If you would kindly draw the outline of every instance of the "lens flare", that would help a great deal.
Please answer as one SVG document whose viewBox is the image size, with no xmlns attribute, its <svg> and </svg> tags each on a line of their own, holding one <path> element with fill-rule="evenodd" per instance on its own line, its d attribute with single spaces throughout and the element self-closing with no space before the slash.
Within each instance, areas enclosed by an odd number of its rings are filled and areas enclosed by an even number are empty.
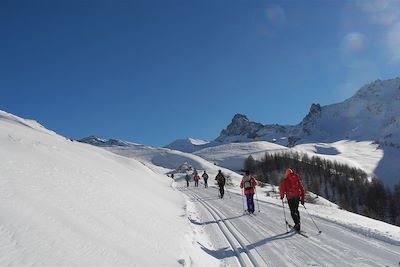
<svg viewBox="0 0 400 267">
<path fill-rule="evenodd" d="M 286 15 L 282 7 L 278 5 L 270 5 L 272 6 L 268 6 L 265 10 L 265 15 L 268 21 L 269 21 L 273 24 L 278 25 L 283 25 L 286 21 Z"/>
<path fill-rule="evenodd" d="M 361 0 L 357 0 L 356 3 L 364 12 L 371 13 L 380 12 L 386 10 L 390 5 L 392 1 L 393 0 L 367 0 L 369 1 Z"/>
<path fill-rule="evenodd" d="M 344 38 L 344 39 L 342 43 L 342 48 L 344 52 L 352 54 L 361 52 L 364 48 L 364 43 L 365 37 L 363 34 L 359 33 L 348 33 Z"/>
<path fill-rule="evenodd" d="M 400 23 L 396 23 L 389 31 L 387 37 L 387 41 L 388 45 L 391 55 L 392 62 L 398 64 L 400 63 Z"/>
<path fill-rule="evenodd" d="M 370 22 L 378 25 L 382 25 L 387 26 L 391 25 L 400 19 L 400 1 L 390 0 L 358 0 L 357 5 L 368 17 Z"/>
</svg>

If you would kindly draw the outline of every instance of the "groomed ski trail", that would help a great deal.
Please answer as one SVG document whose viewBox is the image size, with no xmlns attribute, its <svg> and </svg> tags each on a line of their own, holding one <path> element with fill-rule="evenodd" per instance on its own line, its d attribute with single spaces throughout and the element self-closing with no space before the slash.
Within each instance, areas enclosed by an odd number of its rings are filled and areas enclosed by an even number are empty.
<svg viewBox="0 0 400 267">
<path fill-rule="evenodd" d="M 225 219 L 223 214 L 216 208 L 211 205 L 206 201 L 201 198 L 196 192 L 191 190 L 188 190 L 184 192 L 194 201 L 200 204 L 210 214 L 217 224 L 221 232 L 228 242 L 231 248 L 235 253 L 239 266 L 257 266 L 266 266 L 266 263 L 258 253 L 257 251 L 249 251 L 248 246 L 249 242 L 232 223 Z M 184 188 L 180 187 L 179 190 L 184 190 Z"/>
<path fill-rule="evenodd" d="M 218 198 L 218 189 L 211 185 L 207 188 L 201 187 L 188 187 L 178 186 L 178 188 L 190 198 L 202 212 L 202 221 L 197 223 L 205 225 L 217 224 L 219 228 L 219 233 L 211 228 L 207 228 L 210 236 L 221 235 L 227 240 L 237 259 L 236 266 L 303 266 L 307 265 L 316 266 L 398 266 L 400 257 L 400 247 L 376 239 L 370 238 L 331 222 L 321 219 L 313 218 L 323 232 L 320 234 L 304 210 L 300 209 L 302 224 L 302 229 L 307 231 L 308 239 L 291 231 L 287 232 L 283 215 L 282 206 L 272 203 L 259 201 L 261 213 L 257 212 L 253 215 L 243 215 L 242 195 L 226 191 L 223 199 Z M 205 249 L 210 255 L 225 260 L 222 250 L 209 251 Z M 285 207 L 288 221 L 291 220 L 289 211 Z M 234 265 L 235 261 L 230 261 L 228 265 Z M 223 244 L 214 244 L 218 247 L 223 247 Z"/>
</svg>

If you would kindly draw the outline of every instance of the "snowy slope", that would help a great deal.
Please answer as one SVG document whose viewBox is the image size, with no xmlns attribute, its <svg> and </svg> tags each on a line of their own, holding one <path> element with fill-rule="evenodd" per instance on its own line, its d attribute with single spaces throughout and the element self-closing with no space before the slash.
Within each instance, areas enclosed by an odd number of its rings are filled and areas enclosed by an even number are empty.
<svg viewBox="0 0 400 267">
<path fill-rule="evenodd" d="M 283 151 L 289 148 L 280 145 L 263 141 L 256 142 L 236 143 L 229 143 L 202 149 L 193 153 L 216 164 L 232 170 L 242 170 L 245 159 L 251 155 L 253 158 L 258 159 L 265 155 L 265 152 L 278 152 Z"/>
<path fill-rule="evenodd" d="M 230 176 L 232 180 L 232 184 L 227 187 L 232 193 L 228 196 L 233 197 L 233 193 L 239 195 L 240 197 L 241 192 L 238 186 L 240 182 L 241 176 L 227 169 L 216 166 L 200 157 L 192 154 L 163 148 L 157 148 L 131 143 L 127 146 L 113 146 L 104 148 L 118 154 L 137 159 L 150 168 L 165 174 L 185 162 L 188 162 L 200 171 L 205 169 L 210 174 L 211 180 L 216 174 L 218 169 L 222 169 L 222 171 Z M 320 197 L 316 200 L 317 205 L 310 205 L 308 208 L 312 214 L 316 215 L 338 226 L 343 227 L 352 231 L 394 244 L 400 245 L 400 228 L 392 225 L 349 212 L 341 210 L 334 204 Z M 239 143 L 227 144 L 204 149 L 204 155 L 215 155 L 214 159 L 218 162 L 233 166 L 237 161 L 231 155 L 242 155 L 244 157 L 250 154 L 256 158 L 263 155 L 265 151 L 276 152 L 289 149 L 275 144 L 261 141 L 259 142 Z M 363 163 L 361 158 L 357 158 L 358 153 L 357 150 L 365 151 L 369 151 L 371 143 L 366 143 L 350 142 L 350 144 L 345 144 L 339 142 L 335 144 L 315 144 L 315 146 L 296 147 L 295 150 L 305 153 L 314 154 L 330 152 L 332 157 L 336 157 L 335 160 L 358 166 Z M 259 198 L 264 201 L 275 205 L 279 205 L 276 194 L 271 192 L 271 187 L 266 187 L 259 190 Z M 198 210 L 199 206 L 193 205 L 193 200 L 188 199 L 188 206 L 191 210 L 189 212 L 190 216 L 201 218 Z M 208 183 L 212 186 L 207 190 L 212 192 L 204 193 L 204 199 L 214 199 L 217 193 L 215 187 L 212 182 Z M 176 186 L 182 191 L 187 190 L 183 187 L 183 174 L 177 173 L 175 179 L 177 182 Z M 354 146 L 349 150 L 354 150 L 354 158 L 341 156 L 341 151 L 346 149 L 350 146 Z M 368 164 L 381 156 L 378 151 L 375 155 L 364 155 L 366 159 L 364 164 Z M 269 217 L 269 220 L 281 220 L 280 216 L 276 218 Z M 232 210 L 236 210 L 238 207 L 228 207 Z M 153 160 L 159 158 L 161 153 L 162 160 Z M 195 189 L 203 192 L 202 188 Z M 195 153 L 202 154 L 201 150 Z M 271 197 L 267 198 L 267 192 Z M 129 142 L 119 141 L 127 144 Z"/>
<path fill-rule="evenodd" d="M 159 148 L 122 141 L 118 142 L 126 144 L 122 146 L 118 145 L 110 145 L 108 146 L 100 145 L 107 150 L 126 157 L 133 158 L 139 161 L 150 168 L 160 173 L 164 173 L 165 174 L 174 170 L 183 164 L 186 163 L 199 170 L 207 170 L 212 177 L 216 175 L 219 169 L 223 170 L 227 174 L 236 178 L 236 181 L 241 177 L 234 172 L 221 166 L 216 165 L 205 159 L 196 155 L 166 148 Z M 87 142 L 96 145 L 99 138 L 94 138 L 97 140 L 90 141 L 87 139 L 83 139 Z"/>
<path fill-rule="evenodd" d="M 191 226 L 186 219 L 185 199 L 171 187 L 172 180 L 164 175 L 157 174 L 136 160 L 116 155 L 105 150 L 77 142 L 73 142 L 44 128 L 37 123 L 19 118 L 0 110 L 0 266 L 176 266 L 184 262 L 196 262 L 200 265 L 216 265 L 218 261 L 210 257 L 193 241 L 195 237 Z"/>
<path fill-rule="evenodd" d="M 345 139 L 360 141 L 375 141 L 383 145 L 391 145 L 400 147 L 400 78 L 383 81 L 379 80 L 364 86 L 352 97 L 341 103 L 325 106 L 304 119 L 297 134 L 303 143 L 309 141 L 332 142 Z"/>
<path fill-rule="evenodd" d="M 396 266 L 400 257 L 400 228 L 341 210 L 320 198 L 317 205 L 305 204 L 323 233 L 318 235 L 310 218 L 302 209 L 302 226 L 310 238 L 285 232 L 281 203 L 269 186 L 257 190 L 258 208 L 262 212 L 254 216 L 243 216 L 243 201 L 238 184 L 241 175 L 215 165 L 198 156 L 168 149 L 161 149 L 125 142 L 99 148 L 78 142 L 74 142 L 45 129 L 37 123 L 25 120 L 0 111 L 0 231 L 0 266 L 238 266 L 306 266 Z M 210 181 L 210 188 L 183 187 L 182 174 L 176 174 L 175 183 L 164 174 L 183 162 L 189 161 L 200 170 L 207 169 L 212 178 L 220 168 L 233 179 L 224 199 L 218 199 L 215 185 Z M 281 149 L 277 145 L 260 142 L 251 145 L 251 151 L 267 149 Z M 320 151 L 324 149 L 333 150 L 320 144 L 316 148 L 309 147 L 304 149 Z M 114 154 L 106 150 L 112 150 L 127 157 Z M 231 147 L 244 151 L 244 146 Z"/>
<path fill-rule="evenodd" d="M 178 139 L 173 142 L 164 148 L 168 148 L 181 151 L 190 153 L 209 146 L 212 146 L 209 141 L 200 140 L 198 139 L 189 138 L 185 139 Z"/>
<path fill-rule="evenodd" d="M 332 143 L 315 143 L 301 144 L 291 148 L 272 143 L 261 141 L 253 142 L 230 143 L 203 149 L 193 153 L 219 165 L 232 170 L 242 170 L 245 159 L 250 155 L 255 159 L 259 159 L 264 156 L 266 152 L 271 153 L 278 153 L 284 151 L 298 152 L 302 154 L 307 153 L 309 157 L 316 156 L 329 160 L 334 161 L 364 170 L 370 177 L 393 171 L 393 173 L 398 169 L 396 155 L 400 158 L 400 151 L 393 149 L 392 156 L 393 161 L 387 161 L 386 168 L 379 168 L 385 153 L 377 144 L 370 142 L 340 141 Z M 389 179 L 385 184 L 390 184 L 397 179 Z M 397 176 L 393 175 L 392 178 Z M 384 174 L 382 177 L 386 177 Z"/>
</svg>

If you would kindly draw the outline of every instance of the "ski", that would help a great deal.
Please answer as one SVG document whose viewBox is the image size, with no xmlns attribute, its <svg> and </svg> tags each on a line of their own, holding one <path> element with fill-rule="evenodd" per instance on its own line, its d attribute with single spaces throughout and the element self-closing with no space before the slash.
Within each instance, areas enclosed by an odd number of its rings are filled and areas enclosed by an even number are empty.
<svg viewBox="0 0 400 267">
<path fill-rule="evenodd" d="M 296 231 L 298 230 L 294 229 L 294 226 L 290 224 L 287 222 L 286 221 L 287 226 L 292 230 L 290 231 L 294 231 L 294 232 L 299 234 L 303 236 L 304 237 L 308 238 L 308 236 L 305 231 L 299 230 L 301 231 Z"/>
<path fill-rule="evenodd" d="M 247 211 L 243 211 L 245 212 L 242 214 L 247 215 L 257 215 L 255 213 L 251 213 Z"/>
<path fill-rule="evenodd" d="M 299 230 L 301 231 L 296 231 L 295 229 L 296 234 L 297 232 L 298 234 L 303 236 L 304 237 L 308 238 L 308 236 L 305 231 Z"/>
</svg>

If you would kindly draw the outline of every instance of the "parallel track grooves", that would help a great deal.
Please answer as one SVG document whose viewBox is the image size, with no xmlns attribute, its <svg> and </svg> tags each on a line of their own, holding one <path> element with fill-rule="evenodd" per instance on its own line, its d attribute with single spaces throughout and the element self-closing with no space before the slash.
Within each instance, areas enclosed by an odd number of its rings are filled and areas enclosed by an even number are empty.
<svg viewBox="0 0 400 267">
<path fill-rule="evenodd" d="M 226 221 L 218 210 L 205 201 L 200 198 L 197 194 L 191 191 L 190 195 L 208 211 L 217 223 L 221 231 L 224 235 L 233 250 L 236 254 L 236 256 L 239 262 L 240 266 L 248 266 L 243 258 L 241 253 L 235 244 L 235 240 L 240 246 L 240 249 L 246 254 L 248 261 L 251 265 L 256 267 L 260 266 L 260 265 L 255 258 L 252 253 L 248 250 L 247 246 L 242 239 L 238 235 L 233 228 L 234 228 L 238 231 L 236 227 L 231 223 Z M 267 263 L 263 262 L 263 266 Z M 261 256 L 259 255 L 259 256 L 261 260 Z M 245 241 L 249 242 L 248 240 Z"/>
</svg>

